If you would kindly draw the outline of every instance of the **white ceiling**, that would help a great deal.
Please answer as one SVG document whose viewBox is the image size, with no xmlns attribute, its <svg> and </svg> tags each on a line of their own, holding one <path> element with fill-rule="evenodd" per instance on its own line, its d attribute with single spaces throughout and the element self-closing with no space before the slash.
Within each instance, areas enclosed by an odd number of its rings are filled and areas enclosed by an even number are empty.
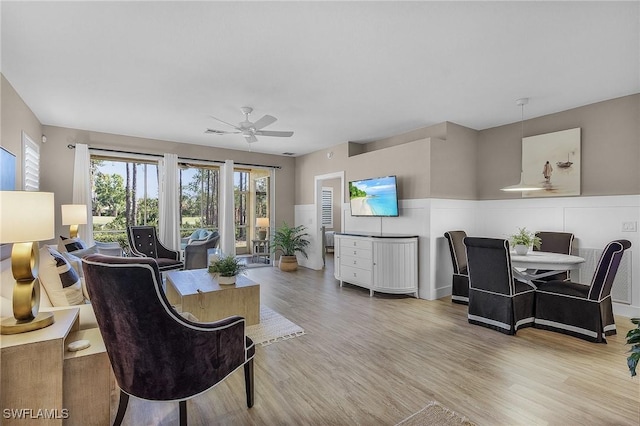
<svg viewBox="0 0 640 426">
<path fill-rule="evenodd" d="M 526 119 L 604 100 L 640 92 L 640 15 L 638 2 L 336 2 L 1 2 L 1 71 L 40 120 L 41 124 L 276 154 L 291 152 L 299 155 L 349 141 L 360 142 L 376 140 L 448 120 L 477 130 L 519 121 L 521 112 L 514 100 L 529 96 Z M 203 133 L 208 128 L 226 129 L 209 115 L 235 124 L 243 120 L 240 106 L 253 106 L 252 122 L 269 113 L 279 120 L 264 130 L 294 130 L 292 138 L 262 137 L 250 147 L 240 135 L 217 136 Z"/>
</svg>

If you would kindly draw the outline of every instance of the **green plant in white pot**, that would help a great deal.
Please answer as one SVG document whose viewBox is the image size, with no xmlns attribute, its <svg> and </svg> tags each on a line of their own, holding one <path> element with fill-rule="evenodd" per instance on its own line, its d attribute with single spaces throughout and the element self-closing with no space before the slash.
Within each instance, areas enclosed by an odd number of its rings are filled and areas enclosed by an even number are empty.
<svg viewBox="0 0 640 426">
<path fill-rule="evenodd" d="M 296 270 L 298 265 L 296 255 L 297 251 L 306 258 L 308 257 L 306 250 L 310 243 L 308 239 L 309 234 L 305 232 L 306 228 L 302 225 L 294 227 L 289 227 L 284 221 L 282 226 L 276 230 L 272 238 L 271 249 L 274 253 L 281 252 L 280 262 L 279 266 L 282 271 L 292 271 Z"/>
<path fill-rule="evenodd" d="M 232 255 L 224 256 L 221 257 L 213 256 L 210 259 L 208 270 L 209 272 L 217 275 L 218 283 L 223 285 L 228 284 L 235 284 L 237 275 L 244 272 L 246 266 L 236 257 Z"/>
<path fill-rule="evenodd" d="M 640 318 L 631 318 L 631 322 L 637 326 L 637 328 L 629 330 L 626 336 L 626 344 L 632 345 L 629 351 L 630 355 L 628 356 L 627 361 L 628 367 L 632 377 L 636 375 L 636 368 L 640 360 Z"/>
<path fill-rule="evenodd" d="M 512 246 L 518 255 L 526 255 L 530 247 L 534 247 L 539 249 L 541 244 L 541 239 L 535 235 L 535 233 L 527 231 L 526 227 L 518 228 L 518 233 L 511 235 L 509 238 L 510 245 Z"/>
</svg>

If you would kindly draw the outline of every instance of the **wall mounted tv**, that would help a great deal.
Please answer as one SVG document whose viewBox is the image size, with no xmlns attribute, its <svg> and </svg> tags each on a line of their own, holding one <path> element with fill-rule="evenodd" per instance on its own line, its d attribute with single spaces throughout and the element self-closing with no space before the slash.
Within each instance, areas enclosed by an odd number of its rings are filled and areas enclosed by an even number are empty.
<svg viewBox="0 0 640 426">
<path fill-rule="evenodd" d="M 387 217 L 394 217 L 399 216 L 397 190 L 397 185 L 396 176 L 387 176 L 353 181 L 349 182 L 350 206 L 352 216 Z"/>
</svg>

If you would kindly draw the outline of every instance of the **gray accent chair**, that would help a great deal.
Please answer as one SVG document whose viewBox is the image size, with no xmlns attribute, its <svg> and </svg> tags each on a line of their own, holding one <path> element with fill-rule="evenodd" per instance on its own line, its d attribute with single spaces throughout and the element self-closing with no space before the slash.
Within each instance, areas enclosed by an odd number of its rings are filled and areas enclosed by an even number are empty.
<svg viewBox="0 0 640 426">
<path fill-rule="evenodd" d="M 470 285 L 469 296 L 468 319 L 469 323 L 493 329 L 506 334 L 512 335 L 522 328 L 534 326 L 534 288 L 528 284 L 515 280 L 513 276 L 508 240 L 500 239 L 467 237 L 463 240 L 466 247 Z"/>
<path fill-rule="evenodd" d="M 134 257 L 147 257 L 154 258 L 157 262 L 160 272 L 164 272 L 179 269 L 183 269 L 184 265 L 180 259 L 180 255 L 179 251 L 172 250 L 164 246 L 159 240 L 157 236 L 155 227 L 151 226 L 129 226 L 127 230 L 128 241 L 130 246 L 130 255 Z"/>
<path fill-rule="evenodd" d="M 469 279 L 467 267 L 467 259 L 466 248 L 463 241 L 467 235 L 465 231 L 450 231 L 443 233 L 448 242 L 453 266 L 452 289 L 452 302 L 467 305 L 469 301 Z"/>
<path fill-rule="evenodd" d="M 535 235 L 541 239 L 541 244 L 539 249 L 534 246 L 533 251 L 539 251 L 571 255 L 574 237 L 573 233 L 560 232 L 538 231 Z M 546 282 L 556 280 L 569 280 L 569 271 L 565 271 L 551 276 L 540 279 L 541 282 Z M 537 273 L 549 272 L 548 271 L 540 270 Z"/>
<path fill-rule="evenodd" d="M 538 284 L 536 289 L 535 312 L 535 327 L 558 332 L 594 342 L 606 342 L 606 336 L 616 334 L 616 329 L 612 306 L 611 293 L 612 285 L 624 252 L 632 246 L 628 240 L 617 240 L 609 243 L 605 248 L 600 258 L 590 285 L 569 281 L 556 280 Z"/>
<path fill-rule="evenodd" d="M 196 240 L 186 245 L 185 250 L 185 258 L 184 256 L 185 269 L 198 269 L 207 268 L 208 264 L 208 250 L 218 247 L 219 240 L 220 236 L 218 232 L 214 231 L 204 240 Z"/>
<path fill-rule="evenodd" d="M 187 400 L 208 390 L 225 379 L 236 370 L 243 366 L 248 408 L 252 407 L 254 402 L 253 359 L 256 350 L 251 339 L 245 336 L 245 318 L 238 316 L 232 316 L 218 321 L 203 323 L 191 321 L 174 310 L 166 298 L 157 262 L 151 258 L 114 257 L 95 254 L 83 258 L 83 268 L 87 288 L 99 327 L 120 393 L 120 399 L 114 425 L 120 425 L 124 417 L 130 396 L 152 401 L 171 401 L 179 403 L 180 424 L 187 426 Z"/>
</svg>

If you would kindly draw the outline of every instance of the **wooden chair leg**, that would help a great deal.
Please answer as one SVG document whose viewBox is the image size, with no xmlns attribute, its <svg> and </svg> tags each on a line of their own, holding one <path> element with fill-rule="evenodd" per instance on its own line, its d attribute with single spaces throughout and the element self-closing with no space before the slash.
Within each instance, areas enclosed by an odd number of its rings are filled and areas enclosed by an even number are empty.
<svg viewBox="0 0 640 426">
<path fill-rule="evenodd" d="M 244 364 L 245 385 L 246 389 L 247 405 L 250 409 L 254 404 L 254 375 L 253 362 L 253 358 Z"/>
<path fill-rule="evenodd" d="M 121 390 L 120 393 L 119 404 L 116 416 L 114 421 L 113 426 L 120 426 L 123 420 L 128 404 L 129 399 L 129 395 Z"/>
<path fill-rule="evenodd" d="M 179 402 L 179 416 L 180 426 L 187 426 L 187 409 L 186 400 Z"/>
</svg>

